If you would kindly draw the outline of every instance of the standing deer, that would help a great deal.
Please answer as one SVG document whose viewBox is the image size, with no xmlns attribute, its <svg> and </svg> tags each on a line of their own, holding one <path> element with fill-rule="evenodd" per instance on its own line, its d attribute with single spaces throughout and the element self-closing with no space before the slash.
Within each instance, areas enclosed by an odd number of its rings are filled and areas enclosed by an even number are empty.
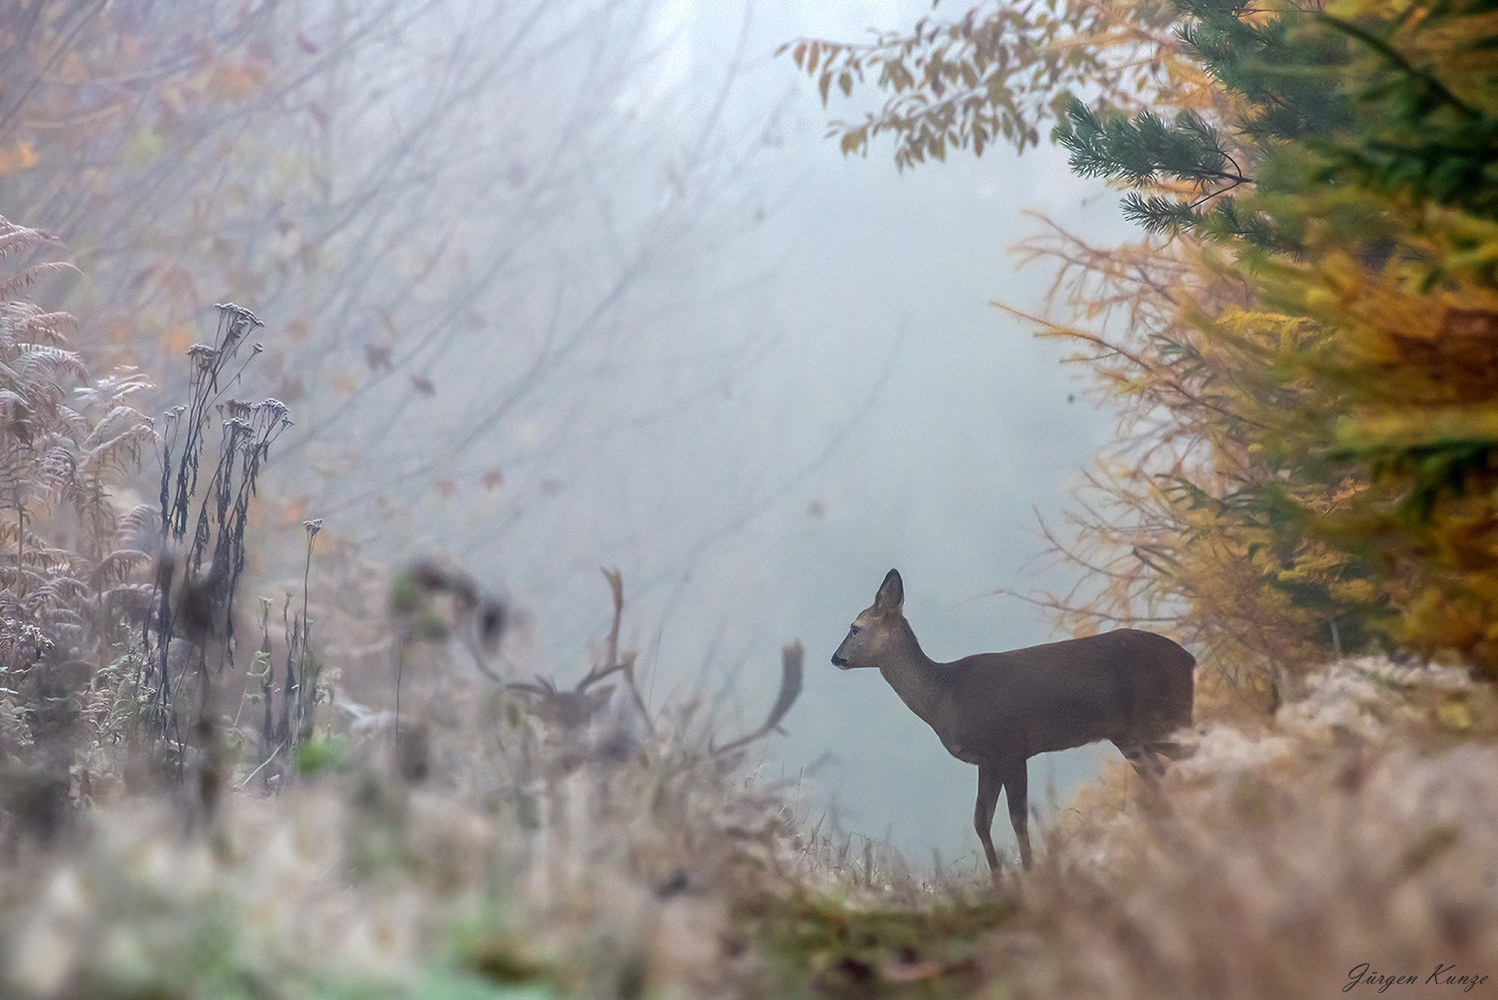
<svg viewBox="0 0 1498 1000">
<path fill-rule="evenodd" d="M 1146 781 L 1153 783 L 1164 768 L 1158 754 L 1174 748 L 1165 737 L 1192 720 L 1194 657 L 1176 643 L 1156 634 L 1130 629 L 1003 652 L 979 654 L 941 664 L 924 655 L 903 613 L 903 585 L 899 573 L 891 568 L 871 605 L 857 616 L 831 661 L 841 669 L 876 667 L 906 705 L 935 731 L 950 754 L 979 768 L 974 824 L 991 869 L 999 866 L 990 831 L 1000 791 L 1004 790 L 1024 869 L 1032 867 L 1027 825 L 1027 759 L 1035 754 L 1070 748 L 1103 739 L 1112 741 Z"/>
</svg>

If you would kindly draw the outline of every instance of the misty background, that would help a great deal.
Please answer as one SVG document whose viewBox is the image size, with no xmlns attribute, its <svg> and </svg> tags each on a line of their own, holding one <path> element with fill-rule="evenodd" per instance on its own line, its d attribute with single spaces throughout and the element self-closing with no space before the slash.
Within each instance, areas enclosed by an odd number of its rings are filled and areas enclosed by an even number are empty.
<svg viewBox="0 0 1498 1000">
<path fill-rule="evenodd" d="M 798 36 L 859 40 L 868 26 L 908 27 L 929 8 L 917 2 L 793 7 L 723 3 L 655 4 L 646 36 L 659 47 L 653 89 L 625 95 L 633 113 L 676 122 L 639 164 L 609 164 L 626 176 L 638 168 L 642 213 L 668 199 L 698 197 L 696 226 L 651 276 L 650 304 L 621 325 L 618 339 L 574 385 L 587 403 L 566 430 L 544 432 L 570 385 L 500 431 L 493 459 L 517 480 L 550 480 L 545 493 L 495 527 L 478 508 L 413 529 L 419 543 L 447 553 L 511 596 L 530 618 L 531 650 L 567 681 L 585 672 L 609 616 L 599 565 L 622 568 L 628 601 L 624 645 L 640 650 L 653 701 L 721 693 L 723 718 L 752 727 L 775 697 L 781 645 L 797 638 L 807 646 L 804 694 L 785 724 L 790 736 L 769 745 L 765 776 L 803 783 L 812 823 L 831 807 L 846 831 L 889 840 L 914 860 L 974 856 L 970 813 L 976 770 L 953 759 L 875 672 L 837 672 L 828 657 L 892 565 L 906 577 L 907 615 L 928 653 L 940 659 L 1061 638 L 1043 612 L 992 591 L 1068 583 L 1046 569 L 1035 511 L 1057 524 L 1071 486 L 1112 425 L 1083 400 L 1057 345 L 1038 340 L 990 299 L 1038 312 L 1049 275 L 1041 266 L 1019 270 L 1008 247 L 1042 228 L 1032 211 L 1099 241 L 1127 233 L 1103 185 L 1076 179 L 1049 145 L 1018 157 L 1001 145 L 980 161 L 964 155 L 902 176 L 885 157 L 844 158 L 824 136 L 827 118 L 857 110 L 854 101 L 823 108 L 813 85 L 773 49 Z M 1113 750 L 1093 746 L 1032 762 L 1032 799 L 1046 812 L 1051 789 L 1062 804 Z"/>
<path fill-rule="evenodd" d="M 800 784 L 811 822 L 833 809 L 844 831 L 889 840 L 913 860 L 972 858 L 974 769 L 953 759 L 873 671 L 841 673 L 828 658 L 892 565 L 904 574 L 907 616 L 927 653 L 940 660 L 1060 638 L 1046 615 L 996 589 L 1031 592 L 1072 582 L 1047 564 L 1035 514 L 1060 525 L 1070 488 L 1111 430 L 1060 354 L 991 301 L 1039 312 L 1051 275 L 1039 266 L 1019 270 L 1008 248 L 1043 229 L 1033 212 L 1104 245 L 1128 237 L 1109 191 L 1074 177 L 1049 144 L 1017 158 L 1004 146 L 900 175 L 878 141 L 868 159 L 844 158 L 824 136 L 829 117 L 858 117 L 857 100 L 822 106 L 813 83 L 775 48 L 800 36 L 859 41 L 870 26 L 905 30 L 930 10 L 924 0 L 798 5 L 612 0 L 489 4 L 449 0 L 244 5 L 211 0 L 181 11 L 148 4 L 59 6 L 52 28 L 69 41 L 111 19 L 95 53 L 118 77 L 78 84 L 70 62 L 15 106 L 42 120 L 57 94 L 62 128 L 38 131 L 41 166 L 0 177 L 0 215 L 59 233 L 81 270 L 64 304 L 82 320 L 81 347 L 108 362 L 139 364 L 168 391 L 184 350 L 213 330 L 215 301 L 233 300 L 262 318 L 265 354 L 245 376 L 244 396 L 286 401 L 297 425 L 273 447 L 260 494 L 264 523 L 291 539 L 255 569 L 250 595 L 302 577 L 302 518 L 323 518 L 324 540 L 386 563 L 435 554 L 467 569 L 520 611 L 504 662 L 570 684 L 593 663 L 611 613 L 600 566 L 621 569 L 627 603 L 621 647 L 636 650 L 653 707 L 716 697 L 725 731 L 757 724 L 775 696 L 782 645 L 798 638 L 806 647 L 805 693 L 765 752 L 764 777 Z M 1064 801 L 1115 750 L 1092 747 L 1031 762 L 1032 802 Z"/>
</svg>

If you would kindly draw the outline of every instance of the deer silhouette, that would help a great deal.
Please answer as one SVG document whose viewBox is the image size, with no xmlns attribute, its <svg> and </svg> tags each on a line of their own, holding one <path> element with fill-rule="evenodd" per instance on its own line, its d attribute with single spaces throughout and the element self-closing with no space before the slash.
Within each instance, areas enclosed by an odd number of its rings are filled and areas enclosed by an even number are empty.
<svg viewBox="0 0 1498 1000">
<path fill-rule="evenodd" d="M 1031 756 L 1106 739 L 1112 741 L 1145 780 L 1153 784 L 1164 767 L 1159 755 L 1173 755 L 1170 733 L 1191 723 L 1195 657 L 1170 639 L 1149 632 L 1128 629 L 1009 651 L 977 654 L 948 663 L 935 662 L 923 653 L 903 613 L 903 584 L 899 573 L 891 568 L 870 607 L 858 614 L 831 661 L 841 669 L 875 667 L 909 708 L 935 731 L 950 754 L 979 768 L 974 824 L 991 870 L 999 866 L 990 831 L 999 795 L 1004 790 L 1024 869 L 1032 866 L 1028 833 L 1027 762 Z"/>
</svg>

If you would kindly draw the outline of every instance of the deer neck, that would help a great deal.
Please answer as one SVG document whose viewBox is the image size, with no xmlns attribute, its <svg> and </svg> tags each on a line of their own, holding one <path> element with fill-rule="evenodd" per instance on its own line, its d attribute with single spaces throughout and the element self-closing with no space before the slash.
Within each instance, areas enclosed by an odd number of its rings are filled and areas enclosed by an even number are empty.
<svg viewBox="0 0 1498 1000">
<path fill-rule="evenodd" d="M 907 622 L 901 619 L 896 630 L 897 639 L 894 652 L 885 656 L 879 666 L 880 673 L 910 709 L 940 733 L 938 722 L 943 716 L 942 709 L 946 701 L 948 686 L 940 670 L 941 666 L 924 654 Z"/>
</svg>

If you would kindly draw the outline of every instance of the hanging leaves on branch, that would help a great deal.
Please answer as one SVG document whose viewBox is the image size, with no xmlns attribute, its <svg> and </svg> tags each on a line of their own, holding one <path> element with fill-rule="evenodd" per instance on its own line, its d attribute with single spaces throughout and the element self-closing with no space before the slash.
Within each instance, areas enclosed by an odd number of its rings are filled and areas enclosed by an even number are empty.
<svg viewBox="0 0 1498 1000">
<path fill-rule="evenodd" d="M 1146 93 L 1178 86 L 1173 70 L 1178 42 L 1168 30 L 1177 17 L 1173 9 L 1147 4 L 1110 4 L 1049 0 L 1015 5 L 995 4 L 972 8 L 956 22 L 922 18 L 910 32 L 878 32 L 872 41 L 856 43 L 801 39 L 781 45 L 776 55 L 788 52 L 795 65 L 815 81 L 824 106 L 830 102 L 834 85 L 845 100 L 872 85 L 887 96 L 882 108 L 854 121 L 833 120 L 827 129 L 844 154 L 867 156 L 871 141 L 887 134 L 895 143 L 894 160 L 899 168 L 946 158 L 948 150 L 970 150 L 978 156 L 997 141 L 1021 151 L 1039 144 L 1044 123 L 1059 121 L 1073 93 L 1094 94 L 1102 106 L 1136 110 Z"/>
</svg>

